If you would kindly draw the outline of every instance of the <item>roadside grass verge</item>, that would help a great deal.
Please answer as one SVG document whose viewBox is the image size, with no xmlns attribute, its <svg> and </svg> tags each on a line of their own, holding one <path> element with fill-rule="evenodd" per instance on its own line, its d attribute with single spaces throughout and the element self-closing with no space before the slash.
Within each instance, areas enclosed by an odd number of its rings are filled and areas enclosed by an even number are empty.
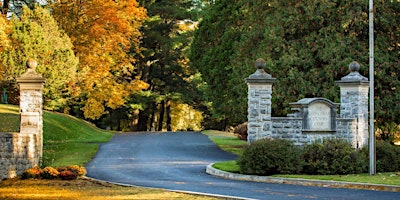
<svg viewBox="0 0 400 200">
<path fill-rule="evenodd" d="M 212 141 L 216 144 L 223 150 L 234 154 L 239 156 L 242 155 L 243 149 L 246 145 L 247 147 L 247 142 L 242 140 L 238 139 L 234 134 L 227 132 L 212 130 L 207 130 L 202 132 L 203 134 L 207 135 L 210 139 Z"/>
<path fill-rule="evenodd" d="M 81 179 L 68 181 L 60 180 L 28 179 L 26 180 L 12 179 L 7 179 L 9 180 L 0 181 L 0 199 L 65 199 L 88 200 L 103 200 L 138 199 L 154 199 L 165 200 L 173 199 L 192 200 L 190 199 L 199 200 L 206 200 L 219 199 L 215 198 L 197 195 L 191 195 L 182 193 L 165 191 L 161 189 L 154 189 L 134 187 L 127 187 L 86 179 Z"/>
<path fill-rule="evenodd" d="M 306 179 L 319 180 L 338 181 L 349 182 L 366 183 L 373 184 L 384 184 L 400 186 L 400 172 L 388 172 L 384 173 L 378 173 L 372 177 L 368 174 L 360 174 L 338 175 L 282 175 L 284 174 L 273 175 L 273 177 L 292 178 Z M 210 130 L 206 130 L 206 131 L 201 132 L 206 135 L 216 144 L 225 151 L 233 153 L 239 156 L 242 155 L 243 149 L 247 144 L 247 142 L 237 139 L 233 134 L 226 132 Z M 236 160 L 232 160 L 230 161 L 226 161 L 215 163 L 213 167 L 220 170 L 233 173 L 239 173 L 240 169 L 239 165 L 236 162 Z"/>
</svg>

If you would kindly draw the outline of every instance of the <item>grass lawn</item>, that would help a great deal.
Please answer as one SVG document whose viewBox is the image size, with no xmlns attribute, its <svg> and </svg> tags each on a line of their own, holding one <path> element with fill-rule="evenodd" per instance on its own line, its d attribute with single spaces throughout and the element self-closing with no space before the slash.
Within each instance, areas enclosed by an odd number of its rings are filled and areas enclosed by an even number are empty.
<svg viewBox="0 0 400 200">
<path fill-rule="evenodd" d="M 57 180 L 44 180 L 30 179 L 26 180 L 8 179 L 9 180 L 0 181 L 0 199 L 41 199 L 54 200 L 58 199 L 89 200 L 96 200 L 100 199 L 109 200 L 132 199 L 151 199 L 168 200 L 172 199 L 189 200 L 208 200 L 217 199 L 219 198 L 214 198 L 196 195 L 192 195 L 174 192 L 170 192 L 159 189 L 155 189 L 132 187 L 127 187 L 121 186 L 85 179 L 81 179 L 69 181 Z"/>
<path fill-rule="evenodd" d="M 217 131 L 213 130 L 207 130 L 202 132 L 203 134 L 207 135 L 210 139 L 212 141 L 216 144 L 223 150 L 229 152 L 230 152 L 239 156 L 241 155 L 244 147 L 247 146 L 247 142 L 239 139 L 233 134 L 228 132 Z"/>
<path fill-rule="evenodd" d="M 379 173 L 371 177 L 369 174 L 362 174 L 340 175 L 280 175 L 275 175 L 272 177 L 295 178 L 321 180 L 343 181 L 346 182 L 357 182 L 362 183 L 381 184 L 396 185 L 400 186 L 400 172 L 389 172 L 385 173 Z M 215 131 L 207 130 L 209 131 L 203 131 L 202 133 L 209 136 L 210 139 L 224 150 L 235 154 L 240 156 L 243 149 L 247 144 L 247 142 L 239 140 L 232 134 L 227 132 Z M 235 160 L 231 161 L 227 161 L 215 163 L 213 167 L 220 170 L 233 173 L 239 173 L 240 168 L 237 164 Z"/>
</svg>

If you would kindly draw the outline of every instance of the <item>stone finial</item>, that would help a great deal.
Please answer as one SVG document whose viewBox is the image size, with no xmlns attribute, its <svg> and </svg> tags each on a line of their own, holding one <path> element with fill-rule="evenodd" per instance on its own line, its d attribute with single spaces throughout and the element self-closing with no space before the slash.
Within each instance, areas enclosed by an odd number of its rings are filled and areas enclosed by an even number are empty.
<svg viewBox="0 0 400 200">
<path fill-rule="evenodd" d="M 36 68 L 38 64 L 37 65 L 37 61 L 31 58 L 27 58 L 29 59 L 26 61 L 27 72 L 23 74 L 19 77 L 17 77 L 17 82 L 32 82 L 33 79 L 34 81 L 35 82 L 43 82 L 45 81 L 41 75 L 36 72 Z"/>
<path fill-rule="evenodd" d="M 37 66 L 37 64 L 36 60 L 35 60 L 31 58 L 29 58 L 26 63 L 27 68 L 29 69 L 33 69 L 34 72 Z"/>
<path fill-rule="evenodd" d="M 360 65 L 358 62 L 354 61 L 349 64 L 349 68 L 351 72 L 347 75 L 341 78 L 341 81 L 344 82 L 355 82 L 364 81 L 362 82 L 368 81 L 368 78 L 367 78 L 363 76 L 359 73 Z"/>
<path fill-rule="evenodd" d="M 254 65 L 257 69 L 255 73 L 252 74 L 247 78 L 246 79 L 247 82 L 274 82 L 275 79 L 274 78 L 273 79 L 271 75 L 264 71 L 264 69 L 266 66 L 266 62 L 264 59 L 260 58 L 259 58 L 255 61 Z"/>
<path fill-rule="evenodd" d="M 259 58 L 255 61 L 254 66 L 258 69 L 262 69 L 266 67 L 266 61 L 264 59 L 260 58 Z"/>
</svg>

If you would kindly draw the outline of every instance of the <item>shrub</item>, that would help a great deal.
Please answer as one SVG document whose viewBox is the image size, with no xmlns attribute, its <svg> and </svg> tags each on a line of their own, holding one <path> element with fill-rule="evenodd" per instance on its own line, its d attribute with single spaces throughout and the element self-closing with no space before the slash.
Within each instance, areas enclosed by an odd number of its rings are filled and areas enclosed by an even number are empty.
<svg viewBox="0 0 400 200">
<path fill-rule="evenodd" d="M 303 164 L 301 156 L 302 151 L 299 147 L 295 146 L 292 142 L 288 140 L 276 139 L 273 140 L 269 139 L 263 139 L 254 142 L 250 145 L 245 148 L 242 156 L 238 160 L 238 164 L 240 168 L 240 173 L 248 174 L 261 175 L 286 174 L 295 174 L 301 172 Z"/>
<path fill-rule="evenodd" d="M 247 129 L 247 123 L 248 125 L 247 121 L 246 123 L 241 124 L 235 127 L 233 132 L 236 134 L 239 139 L 247 141 L 247 134 L 248 136 Z"/>
<path fill-rule="evenodd" d="M 376 172 L 393 172 L 400 171 L 400 147 L 393 145 L 388 141 L 382 141 L 378 140 L 377 142 L 376 140 Z M 367 156 L 368 154 L 368 147 L 365 147 Z"/>
<path fill-rule="evenodd" d="M 40 176 L 44 179 L 54 179 L 58 177 L 59 173 L 59 171 L 58 170 L 51 167 L 45 167 L 41 172 Z"/>
<path fill-rule="evenodd" d="M 41 173 L 41 169 L 38 167 L 35 167 L 28 169 L 24 171 L 22 175 L 22 179 L 38 178 L 40 178 Z"/>
<path fill-rule="evenodd" d="M 78 175 L 77 173 L 70 171 L 66 171 L 68 170 L 60 172 L 59 177 L 63 180 L 73 180 L 77 179 Z"/>
<path fill-rule="evenodd" d="M 82 167 L 75 165 L 71 165 L 73 166 L 59 167 L 57 168 L 59 172 L 60 172 L 59 177 L 64 180 L 71 180 L 76 179 L 81 176 L 84 176 L 86 173 L 86 171 L 84 167 Z"/>
<path fill-rule="evenodd" d="M 357 150 L 352 147 L 350 143 L 344 140 L 338 139 L 328 139 L 321 143 L 314 143 L 305 147 L 303 156 L 305 162 L 304 169 L 304 173 L 309 174 L 320 174 L 324 175 L 345 174 L 350 174 L 361 173 L 366 172 L 368 164 L 367 163 L 367 159 L 364 154 Z"/>
</svg>

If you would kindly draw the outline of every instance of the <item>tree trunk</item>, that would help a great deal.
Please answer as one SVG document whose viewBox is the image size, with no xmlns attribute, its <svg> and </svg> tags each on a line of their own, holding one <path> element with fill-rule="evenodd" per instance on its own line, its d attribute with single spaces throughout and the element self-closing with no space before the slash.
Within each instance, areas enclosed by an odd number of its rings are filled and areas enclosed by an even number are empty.
<svg viewBox="0 0 400 200">
<path fill-rule="evenodd" d="M 169 100 L 167 100 L 166 111 L 166 117 L 167 131 L 172 131 L 172 126 L 171 121 L 172 123 L 171 112 L 171 101 Z"/>
<path fill-rule="evenodd" d="M 132 123 L 130 129 L 130 131 L 138 131 L 139 115 L 140 110 L 136 110 L 133 112 L 133 116 Z"/>
<path fill-rule="evenodd" d="M 158 131 L 162 131 L 163 126 L 163 122 L 165 110 L 165 103 L 163 99 L 160 104 L 160 110 L 158 124 Z"/>
<path fill-rule="evenodd" d="M 146 114 L 146 110 L 142 110 L 144 111 L 140 111 L 139 114 L 138 127 L 138 131 L 147 131 L 147 124 L 149 117 L 147 113 Z"/>
<path fill-rule="evenodd" d="M 7 13 L 9 9 L 9 1 L 11 0 L 4 0 L 2 5 L 1 12 L 3 14 L 7 14 Z"/>
</svg>

